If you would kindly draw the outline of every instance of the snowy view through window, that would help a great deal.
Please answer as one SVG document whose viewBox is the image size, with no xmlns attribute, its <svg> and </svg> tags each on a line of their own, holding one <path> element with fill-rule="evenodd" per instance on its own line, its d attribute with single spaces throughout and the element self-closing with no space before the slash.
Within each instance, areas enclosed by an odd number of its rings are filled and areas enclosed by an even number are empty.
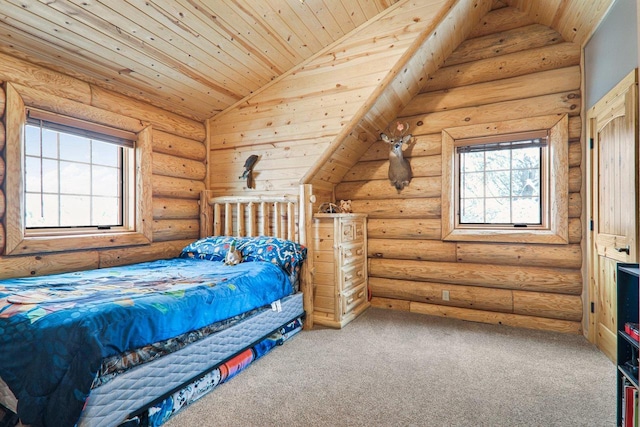
<svg viewBox="0 0 640 427">
<path fill-rule="evenodd" d="M 31 125 L 25 127 L 25 220 L 27 228 L 54 227 L 111 226 L 122 225 L 121 205 L 122 191 L 121 176 L 122 152 L 123 148 L 114 144 Z"/>
<path fill-rule="evenodd" d="M 487 151 L 460 153 L 460 193 L 460 224 L 541 224 L 541 188 L 540 183 L 541 147 L 528 147 Z"/>
</svg>

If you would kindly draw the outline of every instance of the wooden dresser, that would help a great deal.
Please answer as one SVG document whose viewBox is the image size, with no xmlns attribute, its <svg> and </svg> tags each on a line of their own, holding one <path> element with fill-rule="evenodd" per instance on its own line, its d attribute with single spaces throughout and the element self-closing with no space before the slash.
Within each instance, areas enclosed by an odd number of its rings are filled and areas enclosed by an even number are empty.
<svg viewBox="0 0 640 427">
<path fill-rule="evenodd" d="M 325 326 L 341 328 L 360 314 L 371 305 L 368 298 L 366 214 L 319 214 L 314 214 L 313 223 L 313 234 L 312 239 L 315 274 L 313 279 L 314 293 L 314 322 Z"/>
</svg>

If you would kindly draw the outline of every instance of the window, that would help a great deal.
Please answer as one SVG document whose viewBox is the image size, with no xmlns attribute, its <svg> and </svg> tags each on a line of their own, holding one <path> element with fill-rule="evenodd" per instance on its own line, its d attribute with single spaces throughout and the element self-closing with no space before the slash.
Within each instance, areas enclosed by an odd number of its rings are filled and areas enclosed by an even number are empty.
<svg viewBox="0 0 640 427">
<path fill-rule="evenodd" d="M 151 242 L 152 220 L 151 185 L 151 128 L 132 118 L 30 89 L 27 99 L 37 105 L 26 105 L 17 87 L 7 82 L 5 119 L 6 133 L 5 158 L 7 170 L 5 181 L 6 212 L 5 217 L 5 255 L 29 254 L 147 244 Z"/>
<path fill-rule="evenodd" d="M 568 164 L 567 117 L 546 116 L 537 118 L 447 129 L 443 130 L 442 221 L 443 240 L 545 243 L 567 243 L 568 239 Z"/>
<path fill-rule="evenodd" d="M 105 229 L 127 228 L 125 212 L 127 208 L 127 185 L 133 174 L 133 150 L 135 134 L 129 135 L 127 139 L 116 138 L 112 135 L 90 132 L 83 128 L 41 119 L 43 115 L 30 109 L 25 129 L 24 149 L 25 155 L 24 181 L 25 185 L 25 226 L 27 230 L 54 229 L 77 227 L 87 229 Z M 83 126 L 78 121 L 65 118 L 66 123 L 71 122 L 77 126 Z M 46 117 L 54 121 L 55 117 Z"/>
<path fill-rule="evenodd" d="M 484 143 L 484 138 L 460 141 L 466 145 L 456 146 L 455 170 L 458 171 L 456 184 L 457 220 L 459 225 L 487 226 L 528 227 L 543 225 L 541 177 L 547 172 L 542 166 L 547 155 L 547 131 L 526 134 L 510 135 L 503 135 L 504 142 L 495 142 L 495 138 L 489 138 L 493 142 Z"/>
</svg>

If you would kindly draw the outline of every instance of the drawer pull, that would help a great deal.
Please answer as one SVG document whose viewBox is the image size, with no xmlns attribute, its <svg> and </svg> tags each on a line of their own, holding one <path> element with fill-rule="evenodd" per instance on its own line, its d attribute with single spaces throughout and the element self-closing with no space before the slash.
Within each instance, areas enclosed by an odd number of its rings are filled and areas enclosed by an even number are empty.
<svg viewBox="0 0 640 427">
<path fill-rule="evenodd" d="M 344 281 L 348 281 L 351 280 L 353 276 L 350 273 L 349 275 L 345 275 L 344 279 L 346 280 Z"/>
<path fill-rule="evenodd" d="M 363 249 L 358 249 L 356 252 L 357 255 L 362 255 L 363 253 Z"/>
<path fill-rule="evenodd" d="M 353 301 L 354 300 L 353 297 L 351 297 L 347 300 L 347 304 L 351 304 Z"/>
<path fill-rule="evenodd" d="M 358 293 L 358 296 L 356 297 L 361 298 L 364 296 L 364 291 L 360 291 L 362 292 Z"/>
<path fill-rule="evenodd" d="M 356 273 L 358 277 L 363 277 L 363 272 L 361 271 L 359 271 Z"/>
</svg>

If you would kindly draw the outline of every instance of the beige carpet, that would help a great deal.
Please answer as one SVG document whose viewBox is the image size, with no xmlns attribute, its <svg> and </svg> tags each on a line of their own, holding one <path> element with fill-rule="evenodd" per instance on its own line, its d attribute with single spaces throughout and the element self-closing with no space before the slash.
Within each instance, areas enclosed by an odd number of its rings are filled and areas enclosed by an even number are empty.
<svg viewBox="0 0 640 427">
<path fill-rule="evenodd" d="M 542 332 L 438 318 L 423 315 L 372 308 L 342 330 L 318 329 L 300 334 L 200 400 L 177 414 L 165 425 L 169 427 L 204 426 L 586 426 L 602 427 L 615 425 L 615 366 L 581 336 Z"/>
</svg>

